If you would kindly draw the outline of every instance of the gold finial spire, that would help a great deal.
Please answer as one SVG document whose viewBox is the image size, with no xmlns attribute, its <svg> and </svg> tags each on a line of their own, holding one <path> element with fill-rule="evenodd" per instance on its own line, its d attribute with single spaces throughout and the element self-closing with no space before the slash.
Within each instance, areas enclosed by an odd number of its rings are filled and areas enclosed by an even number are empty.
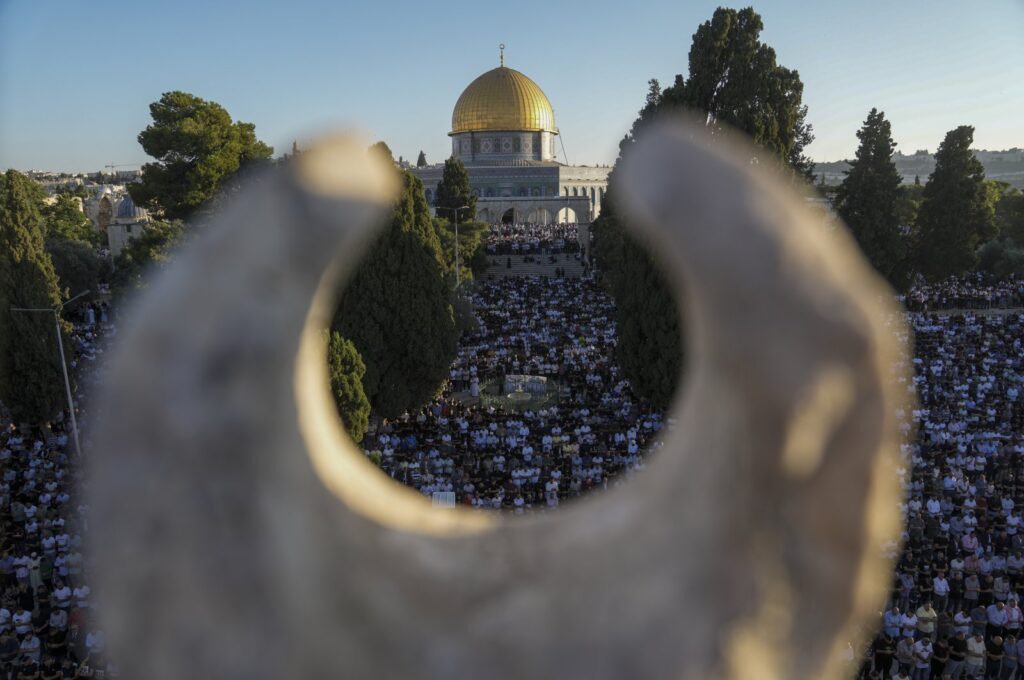
<svg viewBox="0 0 1024 680">
<path fill-rule="evenodd" d="M 504 43 L 500 43 L 502 44 L 499 44 L 500 58 L 500 66 L 504 67 L 504 51 L 505 47 Z"/>
</svg>

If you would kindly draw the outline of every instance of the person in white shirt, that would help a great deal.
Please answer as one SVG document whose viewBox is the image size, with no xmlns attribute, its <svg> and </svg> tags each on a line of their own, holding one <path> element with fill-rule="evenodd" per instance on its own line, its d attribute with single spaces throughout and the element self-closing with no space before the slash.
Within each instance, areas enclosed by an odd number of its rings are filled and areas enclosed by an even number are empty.
<svg viewBox="0 0 1024 680">
<path fill-rule="evenodd" d="M 105 646 L 105 634 L 101 631 L 87 633 L 85 645 L 91 654 L 98 655 L 103 653 Z"/>
<path fill-rule="evenodd" d="M 924 680 L 928 680 L 928 672 L 930 668 L 933 651 L 930 640 L 926 637 L 918 641 L 914 647 L 914 654 L 915 666 L 914 677 Z"/>
<path fill-rule="evenodd" d="M 912 612 L 909 611 L 902 614 L 901 619 L 901 627 L 903 636 L 912 638 L 915 637 L 917 629 L 918 617 Z"/>
<path fill-rule="evenodd" d="M 89 606 L 89 600 L 91 593 L 91 588 L 87 585 L 84 584 L 73 589 L 73 594 L 75 602 L 75 606 L 86 610 Z"/>
<path fill-rule="evenodd" d="M 34 664 L 38 665 L 40 661 L 41 651 L 41 640 L 33 633 L 31 632 L 25 636 L 20 645 L 20 652 L 24 657 L 32 660 Z"/>
<path fill-rule="evenodd" d="M 944 575 L 944 571 L 938 570 L 933 580 L 933 600 L 936 611 L 941 613 L 946 611 L 950 589 L 948 582 Z"/>
<path fill-rule="evenodd" d="M 51 630 L 65 630 L 68 624 L 68 615 L 65 610 L 58 608 L 52 608 L 48 623 Z"/>
<path fill-rule="evenodd" d="M 16 633 L 19 637 L 25 635 L 32 630 L 31 620 L 33 615 L 29 612 L 22 608 L 19 608 L 14 614 L 11 619 Z"/>
<path fill-rule="evenodd" d="M 955 633 L 962 633 L 965 635 L 969 635 L 972 621 L 970 616 L 961 609 L 954 616 L 953 621 Z"/>
<path fill-rule="evenodd" d="M 970 677 L 979 677 L 984 668 L 986 655 L 986 648 L 984 636 L 979 633 L 967 640 L 967 650 L 965 666 L 966 673 Z"/>
</svg>

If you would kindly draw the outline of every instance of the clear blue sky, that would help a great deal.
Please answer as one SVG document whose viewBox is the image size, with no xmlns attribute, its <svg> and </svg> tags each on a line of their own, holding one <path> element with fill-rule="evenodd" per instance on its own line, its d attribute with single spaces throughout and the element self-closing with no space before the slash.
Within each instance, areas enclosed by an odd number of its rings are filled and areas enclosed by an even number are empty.
<svg viewBox="0 0 1024 680">
<path fill-rule="evenodd" d="M 0 0 L 0 168 L 94 171 L 107 163 L 140 163 L 147 160 L 135 137 L 149 121 L 147 106 L 165 91 L 179 88 L 222 103 L 235 118 L 255 123 L 258 136 L 280 152 L 320 130 L 346 124 L 388 143 L 396 155 L 412 158 L 423 148 L 432 162 L 447 156 L 451 109 L 461 91 L 476 75 L 497 65 L 499 42 L 507 44 L 506 63 L 532 77 L 550 97 L 571 163 L 609 163 L 643 100 L 649 77 L 666 82 L 685 70 L 692 33 L 720 2 L 697 0 L 577 0 L 494 2 L 375 2 L 290 0 L 286 2 L 191 0 L 155 1 Z M 817 161 L 850 157 L 856 145 L 855 131 L 873 105 L 887 112 L 900 150 L 935 149 L 946 131 L 962 123 L 975 125 L 977 148 L 1024 147 L 1024 0 L 763 0 L 754 4 L 765 20 L 764 40 L 776 48 L 780 63 L 800 71 L 817 139 L 809 150 Z"/>
</svg>

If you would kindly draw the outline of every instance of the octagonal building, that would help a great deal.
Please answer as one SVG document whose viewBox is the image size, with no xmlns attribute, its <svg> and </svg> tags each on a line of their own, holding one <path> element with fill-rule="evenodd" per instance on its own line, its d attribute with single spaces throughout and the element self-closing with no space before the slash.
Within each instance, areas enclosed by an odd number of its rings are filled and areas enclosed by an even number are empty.
<svg viewBox="0 0 1024 680">
<path fill-rule="evenodd" d="M 473 193 L 477 196 L 477 218 L 489 222 L 527 222 L 545 224 L 562 221 L 590 222 L 599 212 L 607 186 L 608 166 L 570 166 L 557 161 L 559 134 L 552 105 L 543 91 L 534 81 L 519 71 L 506 67 L 502 56 L 500 66 L 479 76 L 467 86 L 455 104 L 451 126 L 452 155 L 460 159 L 467 168 Z M 424 182 L 427 200 L 432 204 L 443 170 L 442 163 L 411 170 Z"/>
</svg>

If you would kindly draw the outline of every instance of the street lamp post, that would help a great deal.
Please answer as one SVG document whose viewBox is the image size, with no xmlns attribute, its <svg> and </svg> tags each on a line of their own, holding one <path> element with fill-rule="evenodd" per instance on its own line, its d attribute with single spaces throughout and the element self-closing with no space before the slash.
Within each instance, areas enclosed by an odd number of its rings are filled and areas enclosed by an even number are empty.
<svg viewBox="0 0 1024 680">
<path fill-rule="evenodd" d="M 453 215 L 453 221 L 455 228 L 455 258 L 456 280 L 456 289 L 460 288 L 461 274 L 458 229 L 459 224 L 458 211 L 469 208 L 468 204 L 457 208 L 443 207 L 436 207 L 435 210 L 449 210 Z"/>
<path fill-rule="evenodd" d="M 64 350 L 61 331 L 59 323 L 60 314 L 66 305 L 90 292 L 86 290 L 54 308 L 25 308 L 11 307 L 11 311 L 35 313 L 50 313 L 54 315 L 55 326 L 65 386 L 74 442 L 77 455 L 81 457 L 81 451 L 79 433 Z"/>
</svg>

